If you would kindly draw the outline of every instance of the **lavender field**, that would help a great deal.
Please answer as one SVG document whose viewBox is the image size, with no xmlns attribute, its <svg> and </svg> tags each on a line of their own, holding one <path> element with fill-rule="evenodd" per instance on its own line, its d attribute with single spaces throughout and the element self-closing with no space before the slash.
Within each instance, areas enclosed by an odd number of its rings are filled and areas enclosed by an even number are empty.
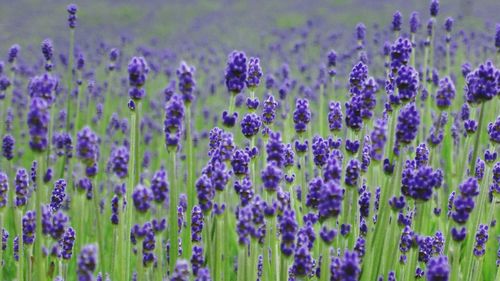
<svg viewBox="0 0 500 281">
<path fill-rule="evenodd" d="M 247 281 L 297 280 L 340 281 L 369 280 L 500 281 L 500 16 L 500 2 L 491 0 L 423 1 L 382 0 L 244 1 L 110 1 L 87 0 L 73 4 L 61 1 L 21 0 L 3 4 L 0 10 L 0 235 L 0 281 L 96 280 Z"/>
</svg>

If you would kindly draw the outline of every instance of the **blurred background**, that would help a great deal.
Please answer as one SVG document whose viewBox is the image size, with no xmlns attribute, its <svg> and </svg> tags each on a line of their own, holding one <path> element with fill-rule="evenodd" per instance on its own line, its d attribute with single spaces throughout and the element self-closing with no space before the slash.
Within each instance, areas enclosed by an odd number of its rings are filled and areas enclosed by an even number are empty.
<svg viewBox="0 0 500 281">
<path fill-rule="evenodd" d="M 93 44 L 105 41 L 110 44 L 117 43 L 124 39 L 151 44 L 173 49 L 193 47 L 200 45 L 212 45 L 225 46 L 229 49 L 239 49 L 259 48 L 260 37 L 278 30 L 303 26 L 309 21 L 327 34 L 345 30 L 352 32 L 357 22 L 363 21 L 368 28 L 368 36 L 374 22 L 390 24 L 392 13 L 398 8 L 402 13 L 406 25 L 411 11 L 418 11 L 424 25 L 428 15 L 428 1 L 378 0 L 374 1 L 358 0 L 288 0 L 284 1 L 270 0 L 237 1 L 229 0 L 214 1 L 174 0 L 133 1 L 129 0 L 85 0 L 73 2 L 79 5 L 77 35 L 77 44 Z M 0 51 L 5 53 L 13 43 L 18 43 L 29 52 L 29 45 L 48 37 L 53 39 L 56 44 L 66 44 L 68 36 L 66 5 L 71 2 L 55 0 L 2 0 L 0 12 Z M 447 15 L 457 19 L 457 31 L 465 25 L 470 29 L 481 31 L 493 30 L 495 22 L 500 22 L 500 0 L 446 0 L 441 2 L 440 15 L 442 22 Z M 38 44 L 34 48 L 38 52 Z"/>
</svg>

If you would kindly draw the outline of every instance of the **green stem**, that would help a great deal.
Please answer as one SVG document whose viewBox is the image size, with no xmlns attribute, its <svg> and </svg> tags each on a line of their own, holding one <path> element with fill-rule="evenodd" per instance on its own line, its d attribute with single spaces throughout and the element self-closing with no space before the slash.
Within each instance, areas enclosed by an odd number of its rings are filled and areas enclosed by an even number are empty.
<svg viewBox="0 0 500 281">
<path fill-rule="evenodd" d="M 195 169 L 193 159 L 194 155 L 193 150 L 193 143 L 191 135 L 191 103 L 186 103 L 186 145 L 187 149 L 186 153 L 187 169 L 187 185 L 186 190 L 188 200 L 188 204 L 187 208 L 188 212 L 192 209 L 195 203 L 195 196 L 196 192 L 194 187 Z M 190 256 L 191 246 L 190 231 L 189 227 L 185 235 L 188 239 L 184 239 L 185 244 L 185 248 L 186 256 Z M 187 213 L 187 225 L 190 226 L 191 224 L 191 216 Z"/>
<path fill-rule="evenodd" d="M 170 177 L 171 185 L 171 193 L 169 207 L 169 221 L 172 223 L 169 223 L 169 232 L 170 246 L 169 251 L 170 265 L 170 272 L 173 272 L 175 265 L 177 257 L 178 232 L 177 231 L 177 211 L 178 189 L 176 185 L 176 175 L 177 177 L 176 168 L 176 155 L 175 151 L 169 151 L 171 159 L 171 173 Z"/>
</svg>

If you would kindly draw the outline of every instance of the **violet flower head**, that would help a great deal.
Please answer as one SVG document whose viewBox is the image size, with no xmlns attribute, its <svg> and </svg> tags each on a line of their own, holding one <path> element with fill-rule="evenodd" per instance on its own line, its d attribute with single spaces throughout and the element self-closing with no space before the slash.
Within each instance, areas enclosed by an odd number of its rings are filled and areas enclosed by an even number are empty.
<svg viewBox="0 0 500 281">
<path fill-rule="evenodd" d="M 418 12 L 412 12 L 410 16 L 409 22 L 410 28 L 410 32 L 412 33 L 416 33 L 418 30 L 420 23 L 419 15 Z"/>
<path fill-rule="evenodd" d="M 295 131 L 299 134 L 303 133 L 307 130 L 307 126 L 311 120 L 311 112 L 309 108 L 309 103 L 307 99 L 302 99 L 298 98 L 296 102 L 296 108 L 293 115 L 293 119 L 295 126 Z"/>
<path fill-rule="evenodd" d="M 203 249 L 202 247 L 198 245 L 194 245 L 192 251 L 192 255 L 190 260 L 193 273 L 194 276 L 197 276 L 199 271 L 202 267 L 205 261 L 203 253 Z"/>
<path fill-rule="evenodd" d="M 338 275 L 340 279 L 338 280 L 358 280 L 361 273 L 360 262 L 358 255 L 356 252 L 351 252 L 347 250 L 345 252 L 339 267 L 338 270 Z"/>
<path fill-rule="evenodd" d="M 452 31 L 454 21 L 453 18 L 449 17 L 447 18 L 446 19 L 444 25 L 445 30 L 447 33 L 451 33 Z"/>
<path fill-rule="evenodd" d="M 313 268 L 313 260 L 311 254 L 306 246 L 300 246 L 295 252 L 294 257 L 294 261 L 292 267 L 293 272 L 295 276 L 300 277 L 304 277 L 309 276 Z"/>
<path fill-rule="evenodd" d="M 385 144 L 387 140 L 386 132 L 387 130 L 387 122 L 385 118 L 380 118 L 375 121 L 373 132 L 372 130 L 370 137 L 372 142 L 371 150 L 370 154 L 371 158 L 377 161 L 382 161 L 382 160 L 384 153 Z"/>
<path fill-rule="evenodd" d="M 500 144 L 500 115 L 498 115 L 494 123 L 490 123 L 489 122 L 487 132 L 488 130 L 489 139 L 492 143 L 496 144 Z"/>
<path fill-rule="evenodd" d="M 410 103 L 402 108 L 398 116 L 398 120 L 396 130 L 396 140 L 398 143 L 409 144 L 415 139 L 418 132 L 418 127 L 420 123 L 420 116 L 417 110 L 415 103 Z"/>
<path fill-rule="evenodd" d="M 262 124 L 260 117 L 257 114 L 253 113 L 248 113 L 242 118 L 241 123 L 241 127 L 242 133 L 245 137 L 250 138 L 251 138 L 257 134 Z"/>
<path fill-rule="evenodd" d="M 248 69 L 246 81 L 246 86 L 251 90 L 252 90 L 258 86 L 263 75 L 261 67 L 259 58 L 250 57 L 249 60 L 248 65 Z"/>
<path fill-rule="evenodd" d="M 58 79 L 49 74 L 45 72 L 45 74 L 38 76 L 33 77 L 29 82 L 28 88 L 30 97 L 33 98 L 37 97 L 45 100 L 49 108 L 54 101 L 56 92 L 58 88 Z"/>
<path fill-rule="evenodd" d="M 275 162 L 269 162 L 266 166 L 261 172 L 261 176 L 264 188 L 267 192 L 273 193 L 277 191 L 279 187 L 279 185 L 284 176 L 284 175 L 281 169 L 277 166 Z"/>
<path fill-rule="evenodd" d="M 492 61 L 488 60 L 485 64 L 482 64 L 476 69 L 467 75 L 466 79 L 465 94 L 466 99 L 469 104 L 478 104 L 491 99 L 496 96 L 500 93 L 500 70 L 496 69 Z"/>
<path fill-rule="evenodd" d="M 276 111 L 278 104 L 273 95 L 269 95 L 267 99 L 265 100 L 263 104 L 262 115 L 262 122 L 267 125 L 269 125 L 273 123 L 276 117 Z"/>
<path fill-rule="evenodd" d="M 28 191 L 29 185 L 29 177 L 27 171 L 23 168 L 21 168 L 17 170 L 15 180 L 15 190 L 16 196 L 15 200 L 17 208 L 18 207 L 22 207 L 26 205 L 27 203 L 28 198 L 27 198 L 29 190 Z"/>
<path fill-rule="evenodd" d="M 313 157 L 314 162 L 316 166 L 321 167 L 325 165 L 329 155 L 329 145 L 328 140 L 324 139 L 323 138 L 319 136 L 315 136 L 313 139 L 312 147 Z"/>
<path fill-rule="evenodd" d="M 342 128 L 342 123 L 343 117 L 341 105 L 339 102 L 335 102 L 331 101 L 329 105 L 329 111 L 328 116 L 329 128 L 331 132 L 337 132 L 341 130 Z"/>
<path fill-rule="evenodd" d="M 7 59 L 10 64 L 13 64 L 16 60 L 19 54 L 21 47 L 17 44 L 13 44 L 10 48 L 8 53 L 8 57 Z"/>
<path fill-rule="evenodd" d="M 195 184 L 199 205 L 201 209 L 205 214 L 209 212 L 212 208 L 213 204 L 212 200 L 214 199 L 215 193 L 215 189 L 212 184 L 212 182 L 209 177 L 205 174 L 202 174 L 198 179 Z"/>
<path fill-rule="evenodd" d="M 336 218 L 340 214 L 342 205 L 342 201 L 344 196 L 344 191 L 336 181 L 330 180 L 324 183 L 323 190 L 320 197 L 318 207 L 318 213 L 320 221 L 324 221 L 330 218 Z"/>
<path fill-rule="evenodd" d="M 76 26 L 77 15 L 76 14 L 78 10 L 78 6 L 75 4 L 69 4 L 66 9 L 68 13 L 68 24 L 70 29 L 74 29 Z"/>
<path fill-rule="evenodd" d="M 77 140 L 76 149 L 77 157 L 85 164 L 86 168 L 86 172 L 87 176 L 92 177 L 97 173 L 97 163 L 99 159 L 99 143 L 100 141 L 98 137 L 90 128 L 91 127 L 85 126 L 77 135 Z"/>
<path fill-rule="evenodd" d="M 0 210 L 4 208 L 7 204 L 8 200 L 8 196 L 9 182 L 8 177 L 5 173 L 1 172 L 0 173 Z"/>
<path fill-rule="evenodd" d="M 191 213 L 191 241 L 194 242 L 200 242 L 202 238 L 202 232 L 204 225 L 204 218 L 201 207 L 197 205 L 195 205 L 192 210 Z"/>
<path fill-rule="evenodd" d="M 436 17 L 438 15 L 439 9 L 439 0 L 431 0 L 431 2 L 429 8 L 430 13 L 431 17 Z"/>
<path fill-rule="evenodd" d="M 153 194 L 153 198 L 156 203 L 161 203 L 165 201 L 168 197 L 169 189 L 169 185 L 167 179 L 167 175 L 166 170 L 162 168 L 154 173 L 154 174 L 151 181 L 151 190 Z"/>
<path fill-rule="evenodd" d="M 9 161 L 13 159 L 14 158 L 15 140 L 13 136 L 9 134 L 6 134 L 2 140 L 2 155 L 5 159 Z"/>
<path fill-rule="evenodd" d="M 347 126 L 352 130 L 356 132 L 360 130 L 361 129 L 363 125 L 362 112 L 362 107 L 363 105 L 360 96 L 352 96 L 350 100 L 349 101 L 345 103 L 346 111 L 345 116 L 345 120 L 346 126 Z"/>
<path fill-rule="evenodd" d="M 22 220 L 22 225 L 23 243 L 27 245 L 29 245 L 33 244 L 35 239 L 36 221 L 36 212 L 34 211 L 27 211 L 23 217 Z"/>
<path fill-rule="evenodd" d="M 225 74 L 225 83 L 227 88 L 230 93 L 235 95 L 239 93 L 244 89 L 247 78 L 247 59 L 245 53 L 237 51 L 233 51 L 229 56 L 228 59 Z"/>
<path fill-rule="evenodd" d="M 396 79 L 396 84 L 398 91 L 399 99 L 404 102 L 414 101 L 418 90 L 418 73 L 410 66 L 402 65 L 398 70 L 398 75 Z"/>
<path fill-rule="evenodd" d="M 83 246 L 78 257 L 77 264 L 77 273 L 79 281 L 92 281 L 94 272 L 97 266 L 97 262 L 98 250 L 96 246 L 92 244 L 87 245 Z"/>
<path fill-rule="evenodd" d="M 196 81 L 194 77 L 195 71 L 195 67 L 187 65 L 187 63 L 183 61 L 180 66 L 176 73 L 178 78 L 178 87 L 181 94 L 185 103 L 191 103 L 194 98 L 193 94 L 196 88 Z"/>
<path fill-rule="evenodd" d="M 364 23 L 361 22 L 356 25 L 356 37 L 360 45 L 361 44 L 364 42 L 366 35 L 366 25 L 365 27 Z"/>
<path fill-rule="evenodd" d="M 281 235 L 281 253 L 287 256 L 291 256 L 295 250 L 295 237 L 298 230 L 298 225 L 295 216 L 295 212 L 288 208 L 284 210 L 283 215 L 279 217 L 279 232 Z"/>
<path fill-rule="evenodd" d="M 183 128 L 183 121 L 185 113 L 184 103 L 179 95 L 174 94 L 168 102 L 165 108 L 165 116 L 164 125 L 163 129 L 165 134 L 165 142 L 168 149 L 176 150 L 178 146 L 181 139 L 182 132 Z"/>
<path fill-rule="evenodd" d="M 125 146 L 124 146 L 119 146 L 113 150 L 110 159 L 111 169 L 115 174 L 117 176 L 120 178 L 125 178 L 128 174 L 129 151 Z"/>
<path fill-rule="evenodd" d="M 137 185 L 132 195 L 133 203 L 137 211 L 141 213 L 145 213 L 146 212 L 150 209 L 152 200 L 153 200 L 153 194 L 150 188 L 148 188 L 143 185 L 139 184 L 140 185 Z"/>
<path fill-rule="evenodd" d="M 32 100 L 28 114 L 27 122 L 29 130 L 30 137 L 30 147 L 33 151 L 37 152 L 41 152 L 45 151 L 48 145 L 48 129 L 50 122 L 50 115 L 47 102 L 43 99 L 35 96 Z"/>
<path fill-rule="evenodd" d="M 396 32 L 402 31 L 401 30 L 402 20 L 402 14 L 398 11 L 397 11 L 393 14 L 392 25 L 392 30 Z"/>
<path fill-rule="evenodd" d="M 486 251 L 486 244 L 488 240 L 489 237 L 488 232 L 489 228 L 488 225 L 482 224 L 480 224 L 475 237 L 475 244 L 473 252 L 473 254 L 477 257 L 485 256 L 484 255 Z"/>
<path fill-rule="evenodd" d="M 448 258 L 445 256 L 439 256 L 431 258 L 427 264 L 426 277 L 428 281 L 447 281 L 451 270 L 448 262 Z"/>
<path fill-rule="evenodd" d="M 353 187 L 357 186 L 360 172 L 360 165 L 359 161 L 355 159 L 351 159 L 348 163 L 348 164 L 346 168 L 345 179 L 345 184 L 348 186 Z"/>
<path fill-rule="evenodd" d="M 359 94 L 363 87 L 367 78 L 368 78 L 368 66 L 362 62 L 358 62 L 352 69 L 349 76 L 349 81 L 350 93 L 354 95 L 355 95 Z"/>
<path fill-rule="evenodd" d="M 241 177 L 249 174 L 249 169 L 250 157 L 248 154 L 245 150 L 241 149 L 236 149 L 238 150 L 235 150 L 231 158 L 231 164 L 233 171 L 236 176 Z"/>
<path fill-rule="evenodd" d="M 58 179 L 54 184 L 54 188 L 52 193 L 50 206 L 54 212 L 60 209 L 65 198 L 66 194 L 65 192 L 66 188 L 66 181 L 63 179 Z"/>
<path fill-rule="evenodd" d="M 149 72 L 149 68 L 147 63 L 144 57 L 133 57 L 130 61 L 128 65 L 129 85 L 130 86 L 129 93 L 130 98 L 134 100 L 140 100 L 146 95 L 145 91 L 143 87 L 146 81 L 148 72 Z"/>
<path fill-rule="evenodd" d="M 409 63 L 410 57 L 412 50 L 412 45 L 409 39 L 400 37 L 394 43 L 391 47 L 390 57 L 391 61 L 391 67 L 393 72 L 396 72 L 402 65 L 406 65 Z"/>
<path fill-rule="evenodd" d="M 445 109 L 449 107 L 455 97 L 456 90 L 452 80 L 448 77 L 443 77 L 439 82 L 439 84 L 438 89 L 436 93 L 436 98 L 435 96 L 437 106 L 441 109 Z"/>
</svg>

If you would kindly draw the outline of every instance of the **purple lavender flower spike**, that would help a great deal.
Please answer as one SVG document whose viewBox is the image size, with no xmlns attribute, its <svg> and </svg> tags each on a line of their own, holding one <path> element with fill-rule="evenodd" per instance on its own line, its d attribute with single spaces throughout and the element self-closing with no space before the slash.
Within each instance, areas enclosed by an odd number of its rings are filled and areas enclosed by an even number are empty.
<svg viewBox="0 0 500 281">
<path fill-rule="evenodd" d="M 149 72 L 149 68 L 145 58 L 141 57 L 133 57 L 130 61 L 128 65 L 129 82 L 129 86 L 131 87 L 129 91 L 129 95 L 132 100 L 140 100 L 144 97 L 146 93 L 143 87 L 146 81 L 148 72 Z"/>
<path fill-rule="evenodd" d="M 120 146 L 116 148 L 115 148 L 112 153 L 110 158 L 110 162 L 112 169 L 113 172 L 120 178 L 125 178 L 128 174 L 128 172 L 129 150 L 124 146 Z"/>
<path fill-rule="evenodd" d="M 142 185 L 137 185 L 132 195 L 133 203 L 137 211 L 142 213 L 146 212 L 150 209 L 152 200 L 153 200 L 153 195 L 152 190 Z"/>
<path fill-rule="evenodd" d="M 54 212 L 60 209 L 66 195 L 65 191 L 66 187 L 66 181 L 63 179 L 58 179 L 54 184 L 54 188 L 52 194 L 50 206 Z"/>
<path fill-rule="evenodd" d="M 74 29 L 76 26 L 77 15 L 76 14 L 78 10 L 78 8 L 76 4 L 70 4 L 67 6 L 68 18 L 68 24 L 70 29 Z"/>
<path fill-rule="evenodd" d="M 448 258 L 445 256 L 438 256 L 430 259 L 430 260 L 427 264 L 426 276 L 427 280 L 432 281 L 447 281 L 451 270 L 448 262 Z"/>
<path fill-rule="evenodd" d="M 235 95 L 241 92 L 245 86 L 247 78 L 247 59 L 245 53 L 237 51 L 233 51 L 228 58 L 225 75 L 225 80 L 226 86 L 228 90 L 231 94 Z"/>
<path fill-rule="evenodd" d="M 42 152 L 46 150 L 48 145 L 48 130 L 50 119 L 49 113 L 48 106 L 47 102 L 43 99 L 35 96 L 32 100 L 28 114 L 27 122 L 31 139 L 30 140 L 30 148 L 34 151 L 38 152 Z"/>
<path fill-rule="evenodd" d="M 97 266 L 97 253 L 98 249 L 94 244 L 84 245 L 80 252 L 77 263 L 77 274 L 80 281 L 92 281 L 94 272 Z"/>
<path fill-rule="evenodd" d="M 15 180 L 16 206 L 19 207 L 25 206 L 27 203 L 28 198 L 27 198 L 29 190 L 28 191 L 29 183 L 29 179 L 27 171 L 23 168 L 21 168 L 17 170 Z"/>
<path fill-rule="evenodd" d="M 445 77 L 439 81 L 439 86 L 435 96 L 437 106 L 441 109 L 445 109 L 449 107 L 451 104 L 455 96 L 456 91 L 454 85 L 452 81 L 449 77 Z"/>
<path fill-rule="evenodd" d="M 309 108 L 309 103 L 307 99 L 297 99 L 296 104 L 296 108 L 293 115 L 293 119 L 295 126 L 295 130 L 298 134 L 302 134 L 303 133 L 307 130 L 307 126 L 311 120 L 311 112 Z"/>
<path fill-rule="evenodd" d="M 179 81 L 178 83 L 178 87 L 181 94 L 185 103 L 191 103 L 195 97 L 193 95 L 196 88 L 196 81 L 194 77 L 195 71 L 195 67 L 187 65 L 187 63 L 183 61 L 180 66 L 176 73 Z"/>
<path fill-rule="evenodd" d="M 251 90 L 255 89 L 258 86 L 263 75 L 262 70 L 260 66 L 260 62 L 259 58 L 250 57 L 249 60 L 248 65 L 248 69 L 246 81 L 246 86 Z"/>
<path fill-rule="evenodd" d="M 13 159 L 14 157 L 15 144 L 15 140 L 13 136 L 9 134 L 8 134 L 6 135 L 5 135 L 2 141 L 2 156 L 9 161 Z"/>
<path fill-rule="evenodd" d="M 35 239 L 36 221 L 36 212 L 34 211 L 27 211 L 25 215 L 23 216 L 22 221 L 22 225 L 23 243 L 27 245 L 29 245 L 33 244 Z"/>
</svg>

